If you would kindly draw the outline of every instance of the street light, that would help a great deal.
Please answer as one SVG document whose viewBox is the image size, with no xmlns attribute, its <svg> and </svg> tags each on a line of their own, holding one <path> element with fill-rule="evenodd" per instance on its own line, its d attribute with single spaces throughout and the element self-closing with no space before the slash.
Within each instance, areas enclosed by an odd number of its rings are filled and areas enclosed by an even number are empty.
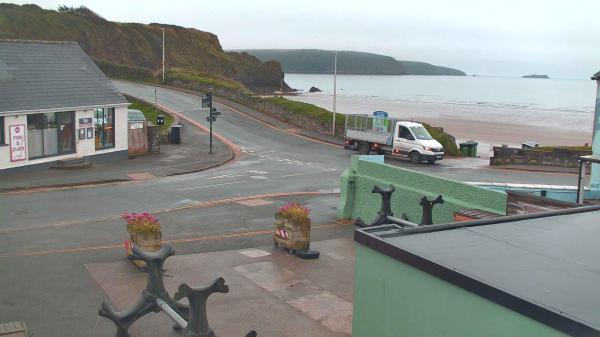
<svg viewBox="0 0 600 337">
<path fill-rule="evenodd" d="M 165 33 L 164 28 L 161 27 L 162 33 L 162 84 L 164 84 L 165 80 Z"/>
<path fill-rule="evenodd" d="M 592 155 L 596 157 L 600 156 L 600 128 L 599 130 L 600 124 L 600 70 L 590 78 L 597 82 L 597 92 L 595 104 L 595 109 L 593 129 L 592 138 Z M 600 164 L 592 164 L 592 170 L 590 180 L 590 189 L 598 191 L 600 188 Z"/>
<path fill-rule="evenodd" d="M 336 50 L 334 53 L 334 83 L 333 104 L 333 119 L 332 134 L 335 138 L 336 120 L 336 87 L 337 67 L 337 57 L 338 53 Z"/>
</svg>

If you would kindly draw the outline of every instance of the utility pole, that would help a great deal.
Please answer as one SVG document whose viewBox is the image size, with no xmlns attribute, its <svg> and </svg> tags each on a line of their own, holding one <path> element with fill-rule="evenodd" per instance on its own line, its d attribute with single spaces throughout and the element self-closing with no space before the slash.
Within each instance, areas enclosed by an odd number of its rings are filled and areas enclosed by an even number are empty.
<svg viewBox="0 0 600 337">
<path fill-rule="evenodd" d="M 336 89 L 337 65 L 337 57 L 338 53 L 339 52 L 335 51 L 334 62 L 334 83 L 333 104 L 333 118 L 332 135 L 335 136 L 336 122 Z"/>
<path fill-rule="evenodd" d="M 162 84 L 166 83 L 165 82 L 165 33 L 164 28 L 161 28 L 162 32 Z"/>
<path fill-rule="evenodd" d="M 206 95 L 210 97 L 209 100 L 209 121 L 210 127 L 209 146 L 209 154 L 213 154 L 213 112 L 212 101 L 212 97 L 211 93 Z"/>
</svg>

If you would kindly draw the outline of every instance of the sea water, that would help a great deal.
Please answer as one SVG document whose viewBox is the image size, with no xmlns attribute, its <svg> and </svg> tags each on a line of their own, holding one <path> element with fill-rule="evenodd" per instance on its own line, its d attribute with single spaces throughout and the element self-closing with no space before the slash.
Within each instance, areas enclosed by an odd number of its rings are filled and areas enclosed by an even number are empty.
<svg viewBox="0 0 600 337">
<path fill-rule="evenodd" d="M 533 79 L 508 77 L 456 76 L 391 76 L 337 75 L 337 111 L 341 113 L 354 114 L 369 114 L 376 110 L 388 111 L 392 116 L 406 118 L 435 117 L 504 122 L 585 131 L 592 130 L 593 114 L 596 91 L 596 83 L 588 79 Z M 290 87 L 306 92 L 298 96 L 289 98 L 314 104 L 332 110 L 333 75 L 299 74 L 285 74 L 285 81 Z M 321 93 L 307 93 L 311 85 L 321 89 Z"/>
</svg>

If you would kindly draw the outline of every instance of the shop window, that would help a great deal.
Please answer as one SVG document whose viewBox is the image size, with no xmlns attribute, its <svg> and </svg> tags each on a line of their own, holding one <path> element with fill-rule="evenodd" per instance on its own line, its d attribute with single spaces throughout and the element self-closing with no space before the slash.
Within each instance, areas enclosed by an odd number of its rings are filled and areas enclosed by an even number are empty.
<svg viewBox="0 0 600 337">
<path fill-rule="evenodd" d="M 28 127 L 27 136 L 29 159 L 74 153 L 75 149 L 74 134 L 75 130 L 74 125 L 74 112 L 50 112 L 52 113 L 33 114 L 27 115 L 27 121 Z"/>
<path fill-rule="evenodd" d="M 111 148 L 115 147 L 114 120 L 115 108 L 99 108 L 95 110 L 94 120 L 95 128 L 95 149 L 98 150 L 104 149 Z"/>
<path fill-rule="evenodd" d="M 5 117 L 1 116 L 0 117 L 0 145 L 6 145 L 5 128 Z"/>
</svg>

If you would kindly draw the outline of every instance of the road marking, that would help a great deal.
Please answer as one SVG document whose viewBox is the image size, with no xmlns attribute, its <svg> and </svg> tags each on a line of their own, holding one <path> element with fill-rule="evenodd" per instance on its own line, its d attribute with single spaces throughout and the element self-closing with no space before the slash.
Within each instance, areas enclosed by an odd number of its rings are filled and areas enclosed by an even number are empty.
<svg viewBox="0 0 600 337">
<path fill-rule="evenodd" d="M 269 172 L 256 170 L 245 170 L 243 171 L 236 171 L 225 174 L 209 177 L 204 178 L 202 179 L 208 180 L 225 178 L 238 177 L 246 176 L 246 174 L 240 174 L 243 173 L 249 173 L 261 175 L 266 174 L 270 173 Z"/>
<path fill-rule="evenodd" d="M 308 172 L 292 174 L 284 175 L 281 177 L 283 178 L 296 176 L 313 174 L 331 172 L 335 171 L 337 170 L 333 168 L 331 169 L 327 169 L 319 171 Z"/>
<path fill-rule="evenodd" d="M 245 176 L 245 174 L 227 174 L 223 175 L 204 178 L 202 178 L 206 180 L 219 179 L 226 178 L 241 177 Z"/>
<path fill-rule="evenodd" d="M 4 253 L 0 254 L 0 258 L 22 257 L 37 256 L 42 256 L 72 253 L 78 253 L 101 250 L 116 249 L 123 249 L 123 243 L 105 245 L 65 248 L 31 251 L 25 251 L 10 253 Z M 205 241 L 221 240 L 253 236 L 272 235 L 274 229 L 270 228 L 266 230 L 262 230 L 239 232 L 216 234 L 194 237 L 162 240 L 162 244 L 180 244 Z M 354 225 L 354 221 L 336 221 L 338 222 L 312 226 L 313 229 L 325 229 L 341 227 Z"/>
<path fill-rule="evenodd" d="M 230 204 L 239 201 L 261 198 L 272 198 L 298 196 L 336 195 L 340 193 L 339 191 L 318 191 L 314 192 L 284 192 L 242 196 L 223 199 L 204 201 L 199 201 L 192 205 L 189 204 L 170 208 L 149 211 L 147 212 L 155 215 L 159 214 L 192 209 L 208 208 L 216 206 Z M 27 225 L 0 230 L 0 234 L 7 234 L 13 232 L 18 232 L 32 230 L 37 230 L 47 228 L 57 228 L 95 222 L 121 219 L 121 214 L 101 217 L 78 219 L 68 220 L 56 223 L 37 225 Z"/>
<path fill-rule="evenodd" d="M 249 181 L 238 181 L 236 182 L 232 182 L 216 184 L 203 186 L 193 187 L 189 188 L 185 188 L 177 189 L 179 191 L 193 190 L 221 186 L 227 185 L 245 183 Z"/>
</svg>

